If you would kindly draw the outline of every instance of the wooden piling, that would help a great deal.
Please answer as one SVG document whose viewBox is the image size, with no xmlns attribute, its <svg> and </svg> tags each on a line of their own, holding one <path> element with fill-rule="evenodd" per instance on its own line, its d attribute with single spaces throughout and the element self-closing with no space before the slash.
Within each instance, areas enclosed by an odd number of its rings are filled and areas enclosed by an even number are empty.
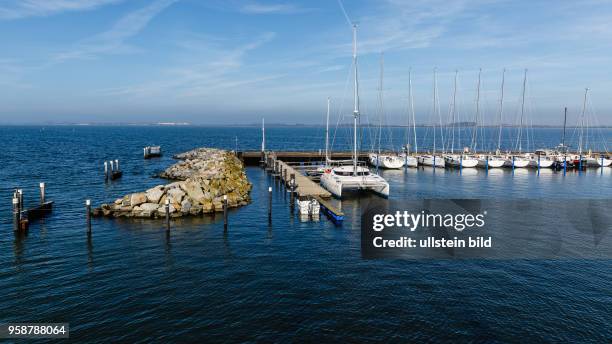
<svg viewBox="0 0 612 344">
<path fill-rule="evenodd" d="M 224 195 L 223 198 L 223 208 L 224 226 L 224 231 L 227 231 L 228 227 L 228 200 L 227 195 Z"/>
<path fill-rule="evenodd" d="M 108 180 L 109 178 L 108 164 L 105 160 L 104 165 L 104 170 L 105 180 Z"/>
<path fill-rule="evenodd" d="M 169 231 L 170 231 L 170 200 L 168 199 L 166 199 L 165 204 L 165 212 L 166 226 L 166 230 Z"/>
<path fill-rule="evenodd" d="M 13 227 L 15 232 L 19 231 L 20 219 L 19 200 L 17 197 L 13 197 L 12 201 L 13 207 Z"/>
<path fill-rule="evenodd" d="M 86 208 L 86 219 L 87 233 L 90 234 L 91 234 L 91 202 L 88 198 L 85 202 Z"/>
<path fill-rule="evenodd" d="M 45 184 L 46 183 L 43 182 L 39 183 L 40 193 L 40 203 L 42 206 L 45 202 Z"/>
<path fill-rule="evenodd" d="M 294 212 L 295 204 L 295 175 L 293 172 L 290 176 L 290 196 L 291 210 L 292 214 Z"/>
<path fill-rule="evenodd" d="M 115 167 L 117 171 L 120 171 L 119 162 L 119 161 L 117 158 L 115 161 Z"/>
<path fill-rule="evenodd" d="M 19 201 L 19 206 L 20 212 L 24 210 L 23 189 L 19 189 L 17 190 Z"/>
<path fill-rule="evenodd" d="M 268 189 L 268 221 L 271 225 L 272 221 L 272 189 L 271 185 Z"/>
</svg>

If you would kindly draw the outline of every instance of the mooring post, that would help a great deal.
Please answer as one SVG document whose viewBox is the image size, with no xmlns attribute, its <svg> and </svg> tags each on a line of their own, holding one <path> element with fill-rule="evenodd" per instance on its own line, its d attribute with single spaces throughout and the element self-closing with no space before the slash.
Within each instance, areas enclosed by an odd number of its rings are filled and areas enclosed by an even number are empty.
<svg viewBox="0 0 612 344">
<path fill-rule="evenodd" d="M 286 187 L 288 183 L 287 176 L 287 168 L 283 169 L 283 182 Z"/>
<path fill-rule="evenodd" d="M 24 209 L 23 191 L 22 189 L 18 189 L 17 191 L 19 200 L 20 220 L 21 220 L 21 213 Z"/>
<path fill-rule="evenodd" d="M 87 233 L 90 234 L 91 234 L 91 202 L 88 198 L 85 202 L 86 210 L 86 217 Z"/>
<path fill-rule="evenodd" d="M 166 230 L 169 231 L 170 229 L 170 201 L 171 200 L 167 199 L 165 201 L 165 212 L 166 226 Z"/>
<path fill-rule="evenodd" d="M 228 200 L 227 195 L 224 195 L 223 198 L 223 207 L 224 225 L 224 231 L 227 231 L 228 227 Z"/>
<path fill-rule="evenodd" d="M 110 165 L 110 170 L 112 176 L 112 172 L 114 171 L 114 163 L 112 159 L 109 163 Z"/>
<path fill-rule="evenodd" d="M 538 171 L 538 176 L 540 172 L 541 156 L 542 155 L 538 154 L 538 167 L 537 165 Z"/>
<path fill-rule="evenodd" d="M 516 169 L 515 168 L 515 157 L 513 154 L 512 159 L 512 170 Z"/>
<path fill-rule="evenodd" d="M 460 158 L 460 170 L 462 170 L 463 166 L 463 162 L 462 164 L 463 160 L 463 155 L 461 155 Z"/>
<path fill-rule="evenodd" d="M 43 182 L 39 183 L 40 193 L 40 203 L 42 206 L 45 202 L 45 184 L 46 183 Z"/>
<path fill-rule="evenodd" d="M 115 166 L 117 171 L 120 171 L 119 162 L 119 161 L 117 158 L 115 161 Z"/>
<path fill-rule="evenodd" d="M 143 157 L 146 158 L 147 158 L 147 148 L 145 148 L 147 147 L 143 148 Z"/>
<path fill-rule="evenodd" d="M 563 171 L 565 176 L 567 169 L 567 157 L 565 154 L 564 158 Z"/>
<path fill-rule="evenodd" d="M 434 154 L 433 159 L 433 167 L 435 171 L 436 165 L 436 157 Z"/>
<path fill-rule="evenodd" d="M 109 177 L 108 164 L 105 160 L 104 165 L 104 170 L 105 180 L 108 180 Z"/>
<path fill-rule="evenodd" d="M 485 164 L 486 170 L 488 173 L 489 165 L 489 157 L 490 156 L 486 155 L 486 159 Z"/>
<path fill-rule="evenodd" d="M 13 227 L 15 232 L 19 231 L 20 217 L 19 203 L 19 199 L 17 197 L 13 197 L 12 201 L 13 207 Z"/>
<path fill-rule="evenodd" d="M 579 171 L 583 170 L 582 169 L 582 156 L 580 153 L 579 160 Z"/>
<path fill-rule="evenodd" d="M 269 205 L 268 210 L 268 220 L 270 224 L 272 221 L 272 189 L 271 185 L 268 189 L 268 201 Z"/>
<path fill-rule="evenodd" d="M 291 209 L 292 213 L 293 213 L 295 205 L 295 174 L 292 173 L 290 176 L 290 190 L 291 188 L 290 195 L 291 195 L 290 199 L 291 205 Z"/>
</svg>

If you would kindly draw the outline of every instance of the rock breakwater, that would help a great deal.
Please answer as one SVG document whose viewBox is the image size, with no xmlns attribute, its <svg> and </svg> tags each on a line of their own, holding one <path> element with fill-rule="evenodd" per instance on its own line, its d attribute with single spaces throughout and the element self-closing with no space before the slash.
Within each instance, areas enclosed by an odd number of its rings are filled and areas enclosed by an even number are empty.
<svg viewBox="0 0 612 344">
<path fill-rule="evenodd" d="M 209 148 L 199 148 L 175 156 L 174 158 L 181 160 L 161 173 L 160 177 L 176 181 L 163 185 L 159 185 L 145 191 L 129 194 L 117 199 L 113 203 L 103 204 L 92 212 L 94 216 L 150 218 L 166 217 L 166 199 L 170 202 L 169 211 L 170 217 L 194 216 L 223 210 L 223 196 L 227 195 L 229 207 L 238 207 L 250 203 L 250 193 L 252 186 L 247 179 L 242 162 L 232 153 L 224 150 Z"/>
</svg>

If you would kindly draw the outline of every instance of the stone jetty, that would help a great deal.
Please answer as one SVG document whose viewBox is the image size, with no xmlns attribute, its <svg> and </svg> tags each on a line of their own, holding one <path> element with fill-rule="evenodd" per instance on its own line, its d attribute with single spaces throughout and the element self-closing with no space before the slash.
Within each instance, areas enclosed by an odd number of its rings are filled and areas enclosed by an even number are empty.
<svg viewBox="0 0 612 344">
<path fill-rule="evenodd" d="M 159 177 L 175 181 L 168 184 L 156 186 L 145 191 L 126 195 L 109 204 L 102 204 L 100 208 L 93 209 L 93 216 L 152 218 L 163 218 L 166 214 L 165 200 L 170 199 L 169 213 L 171 217 L 194 216 L 223 210 L 223 196 L 227 195 L 229 208 L 247 205 L 250 201 L 250 193 L 252 186 L 247 179 L 242 162 L 232 153 L 224 150 L 209 148 L 199 148 L 174 156 L 180 161 L 166 169 Z"/>
</svg>

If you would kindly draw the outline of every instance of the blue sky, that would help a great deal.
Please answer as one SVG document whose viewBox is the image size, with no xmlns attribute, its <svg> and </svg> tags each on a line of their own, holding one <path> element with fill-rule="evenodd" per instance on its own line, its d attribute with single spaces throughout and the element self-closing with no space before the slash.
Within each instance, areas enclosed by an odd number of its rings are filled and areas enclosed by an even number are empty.
<svg viewBox="0 0 612 344">
<path fill-rule="evenodd" d="M 350 114 L 351 89 L 347 85 L 351 63 L 351 29 L 338 1 L 131 0 L 1 0 L 0 13 L 0 123 L 75 122 L 137 122 L 182 121 L 211 124 L 258 123 L 263 115 L 268 122 L 301 123 L 323 123 L 327 95 L 333 98 L 333 115 Z M 486 123 L 495 121 L 502 68 L 507 68 L 504 122 L 515 123 L 519 104 L 522 73 L 528 67 L 528 116 L 533 124 L 561 123 L 563 107 L 569 106 L 571 120 L 575 121 L 585 87 L 591 87 L 591 108 L 602 124 L 612 124 L 612 2 L 595 0 L 573 1 L 420 0 L 414 1 L 386 0 L 369 1 L 343 0 L 348 17 L 359 24 L 359 63 L 363 114 L 371 122 L 377 115 L 380 52 L 385 52 L 384 94 L 387 122 L 406 122 L 408 72 L 411 68 L 418 123 L 431 121 L 433 68 L 438 68 L 440 110 L 446 119 L 455 69 L 459 71 L 458 118 L 466 120 L 473 119 L 478 69 L 482 68 L 482 107 Z"/>
</svg>

